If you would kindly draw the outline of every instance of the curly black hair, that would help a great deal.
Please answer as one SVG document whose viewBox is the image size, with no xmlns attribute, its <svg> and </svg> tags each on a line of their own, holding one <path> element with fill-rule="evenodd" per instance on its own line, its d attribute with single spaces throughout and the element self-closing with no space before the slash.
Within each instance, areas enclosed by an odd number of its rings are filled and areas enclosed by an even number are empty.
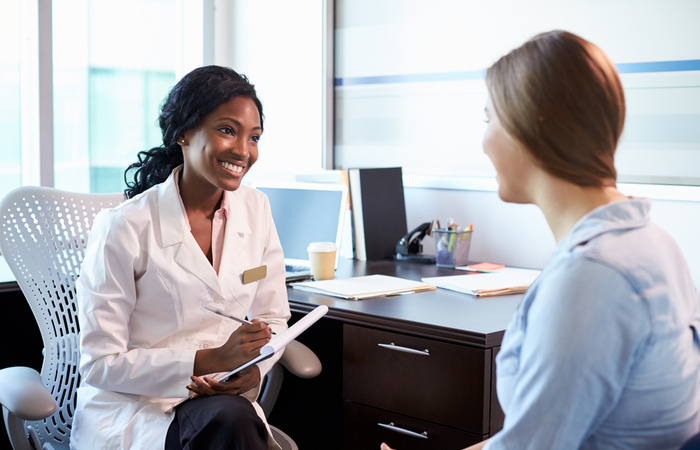
<svg viewBox="0 0 700 450">
<path fill-rule="evenodd" d="M 138 161 L 130 165 L 123 174 L 127 187 L 125 194 L 129 199 L 166 180 L 174 168 L 184 163 L 182 151 L 177 138 L 184 132 L 198 127 L 205 116 L 221 105 L 238 96 L 248 97 L 256 104 L 260 117 L 260 126 L 263 127 L 263 117 L 262 104 L 258 98 L 254 87 L 245 76 L 236 72 L 230 68 L 212 65 L 195 69 L 183 77 L 171 90 L 162 105 L 158 122 L 161 129 L 163 145 L 138 153 Z"/>
</svg>

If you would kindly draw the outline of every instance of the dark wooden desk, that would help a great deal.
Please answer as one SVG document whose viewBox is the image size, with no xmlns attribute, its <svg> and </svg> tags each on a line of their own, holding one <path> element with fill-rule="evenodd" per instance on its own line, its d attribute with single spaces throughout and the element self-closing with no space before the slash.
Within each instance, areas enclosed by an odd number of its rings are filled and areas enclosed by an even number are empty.
<svg viewBox="0 0 700 450">
<path fill-rule="evenodd" d="M 40 371 L 43 358 L 42 353 L 43 345 L 40 332 L 30 308 L 4 258 L 0 255 L 0 306 L 2 310 L 0 317 L 0 342 L 2 342 L 2 349 L 0 353 L 0 369 L 15 366 L 28 366 Z M 0 450 L 13 450 L 6 433 L 4 421 L 0 418 Z"/>
<path fill-rule="evenodd" d="M 322 303 L 330 307 L 328 315 L 300 336 L 299 340 L 314 350 L 323 363 L 323 373 L 310 381 L 288 376 L 269 421 L 292 436 L 301 448 L 308 449 L 343 446 L 348 449 L 378 449 L 382 440 L 400 449 L 461 448 L 490 436 L 502 427 L 503 416 L 496 399 L 493 361 L 500 345 L 504 330 L 522 296 L 509 296 L 480 299 L 444 290 L 387 298 L 351 301 L 297 291 L 290 288 L 288 293 L 294 321 Z M 0 291 L 6 313 L 0 330 L 5 342 L 21 341 L 22 347 L 4 346 L 0 366 L 27 365 L 39 369 L 41 364 L 41 340 L 31 313 L 16 283 L 8 279 L 0 285 Z M 382 261 L 365 263 L 342 259 L 335 277 L 343 278 L 377 273 L 418 280 L 422 277 L 464 274 L 464 272 L 427 265 Z M 404 358 L 405 354 L 379 354 L 372 340 L 385 338 L 408 346 L 431 347 L 431 357 L 423 359 Z M 428 439 L 416 438 L 378 427 L 379 423 L 392 423 L 417 432 L 427 431 Z M 8 445 L 3 429 L 0 433 L 0 449 Z"/>
<path fill-rule="evenodd" d="M 337 446 L 340 441 L 348 448 L 377 448 L 383 439 L 396 448 L 427 449 L 466 446 L 490 436 L 501 428 L 504 416 L 496 399 L 494 358 L 499 349 L 504 331 L 522 295 L 478 299 L 455 292 L 440 290 L 403 296 L 352 301 L 298 291 L 290 288 L 288 293 L 294 321 L 320 304 L 329 306 L 328 315 L 298 338 L 318 354 L 324 366 L 322 374 L 314 380 L 295 380 L 287 378 L 270 421 L 290 434 L 302 448 L 316 448 L 320 444 Z M 377 274 L 391 275 L 411 279 L 467 273 L 434 266 L 387 261 L 365 262 L 342 260 L 335 278 Z M 428 358 L 384 349 L 376 344 L 382 340 L 411 348 L 431 350 Z M 376 425 L 385 421 L 420 434 L 427 430 L 428 439 L 408 435 Z"/>
</svg>

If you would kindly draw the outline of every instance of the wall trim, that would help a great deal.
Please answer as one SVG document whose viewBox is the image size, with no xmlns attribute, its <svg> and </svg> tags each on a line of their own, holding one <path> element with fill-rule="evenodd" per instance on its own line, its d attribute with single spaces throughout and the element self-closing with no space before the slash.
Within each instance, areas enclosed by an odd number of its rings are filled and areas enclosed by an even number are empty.
<svg viewBox="0 0 700 450">
<path fill-rule="evenodd" d="M 497 192 L 498 185 L 494 177 L 464 177 L 408 174 L 404 173 L 403 178 L 404 186 L 408 188 L 447 189 L 453 190 Z M 625 195 L 650 198 L 656 200 L 700 202 L 700 186 L 688 186 L 632 183 L 618 183 L 618 189 Z"/>
</svg>

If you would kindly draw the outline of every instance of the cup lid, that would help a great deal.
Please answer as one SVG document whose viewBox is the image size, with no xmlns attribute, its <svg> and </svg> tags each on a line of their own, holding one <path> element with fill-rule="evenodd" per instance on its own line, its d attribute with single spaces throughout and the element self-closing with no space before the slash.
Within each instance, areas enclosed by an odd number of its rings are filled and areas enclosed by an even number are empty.
<svg viewBox="0 0 700 450">
<path fill-rule="evenodd" d="M 332 252 L 337 251 L 337 247 L 336 247 L 335 243 L 329 242 L 313 242 L 308 245 L 307 251 L 312 252 Z"/>
</svg>

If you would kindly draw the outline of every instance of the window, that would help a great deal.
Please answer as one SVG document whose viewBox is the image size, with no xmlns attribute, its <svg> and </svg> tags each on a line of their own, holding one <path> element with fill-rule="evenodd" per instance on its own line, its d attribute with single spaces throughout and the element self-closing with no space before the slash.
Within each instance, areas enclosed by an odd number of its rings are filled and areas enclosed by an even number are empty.
<svg viewBox="0 0 700 450">
<path fill-rule="evenodd" d="M 90 0 L 79 2 L 72 0 L 53 0 L 54 110 L 54 171 L 55 186 L 60 189 L 89 192 L 115 192 L 125 189 L 124 170 L 136 160 L 138 152 L 161 144 L 160 128 L 156 125 L 160 103 L 174 84 L 178 52 L 174 50 L 177 40 L 172 30 L 176 19 L 176 0 L 132 0 L 116 2 L 105 0 Z"/>
<path fill-rule="evenodd" d="M 441 0 L 430 4 L 417 0 L 336 0 L 335 65 L 335 164 L 340 168 L 376 166 L 403 166 L 405 174 L 438 177 L 493 177 L 494 171 L 480 146 L 484 129 L 483 110 L 487 94 L 483 81 L 483 70 L 508 51 L 538 33 L 561 28 L 578 34 L 602 47 L 618 67 L 625 90 L 628 116 L 616 159 L 620 182 L 700 185 L 700 29 L 697 25 L 700 3 L 694 0 L 643 0 L 632 2 L 538 0 L 534 1 L 466 2 L 458 0 Z"/>
<path fill-rule="evenodd" d="M 205 6 L 213 8 L 211 0 L 54 0 L 50 2 L 3 0 L 0 28 L 0 130 L 5 138 L 0 153 L 0 198 L 18 186 L 40 184 L 73 191 L 112 192 L 124 189 L 123 173 L 127 166 L 136 160 L 137 153 L 160 144 L 160 130 L 156 123 L 161 102 L 180 75 L 204 64 L 205 47 L 213 45 L 204 36 L 205 21 L 211 22 L 211 15 L 205 17 Z"/>
<path fill-rule="evenodd" d="M 231 2 L 230 21 L 228 25 L 230 48 L 224 63 L 248 77 L 253 84 L 262 103 L 265 118 L 264 131 L 259 144 L 260 156 L 253 169 L 246 177 L 244 182 L 252 182 L 256 179 L 294 180 L 294 174 L 321 171 L 323 162 L 322 154 L 325 144 L 323 140 L 323 63 L 324 1 L 264 1 L 248 0 Z"/>
<path fill-rule="evenodd" d="M 20 17 L 19 0 L 3 0 L 3 11 L 0 15 L 0 62 L 0 113 L 0 136 L 3 136 L 3 143 L 0 149 L 0 198 L 21 184 L 20 161 L 21 163 L 20 100 Z"/>
</svg>

